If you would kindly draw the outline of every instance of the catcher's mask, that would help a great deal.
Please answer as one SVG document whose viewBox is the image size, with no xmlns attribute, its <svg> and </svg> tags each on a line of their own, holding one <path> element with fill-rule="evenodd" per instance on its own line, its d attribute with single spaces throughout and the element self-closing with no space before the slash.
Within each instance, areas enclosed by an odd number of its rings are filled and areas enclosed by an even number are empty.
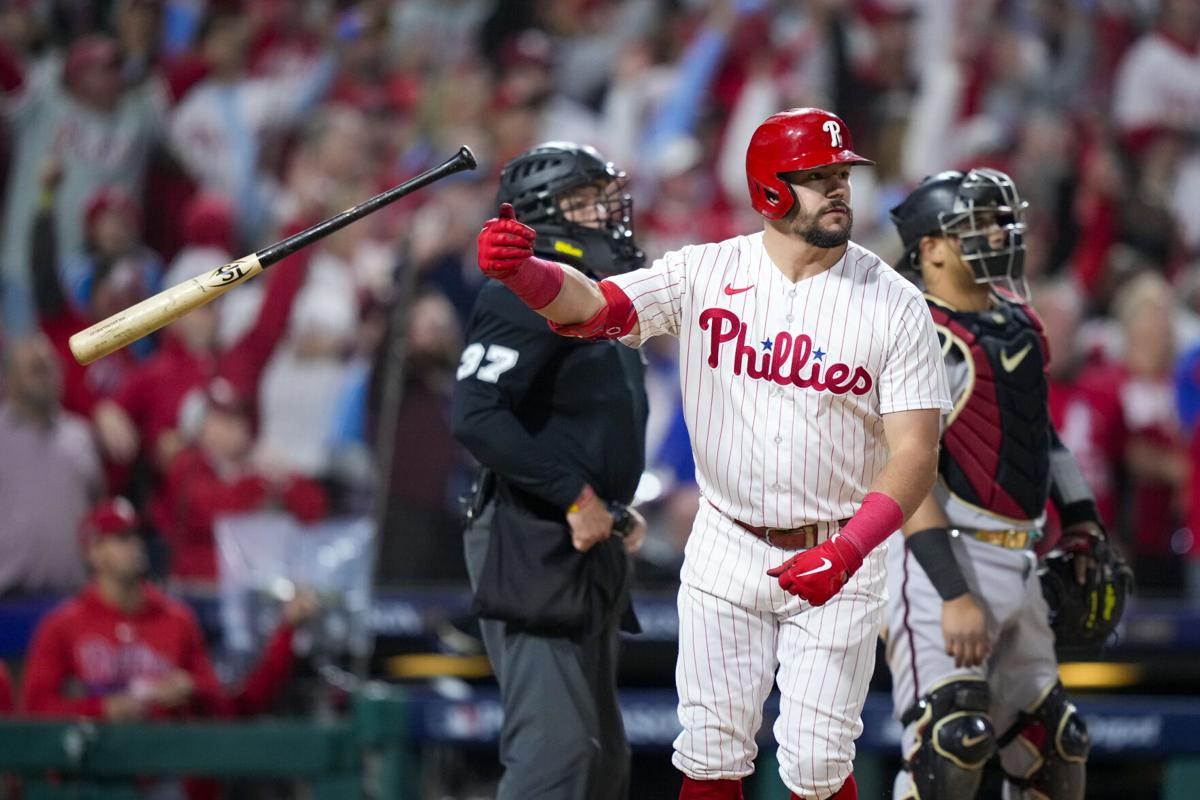
<svg viewBox="0 0 1200 800">
<path fill-rule="evenodd" d="M 625 190 L 627 182 L 626 174 L 607 161 L 593 147 L 566 142 L 549 142 L 537 146 L 511 160 L 501 174 L 497 203 L 511 202 L 518 220 L 533 228 L 537 235 L 534 250 L 537 255 L 576 266 L 597 277 L 625 272 L 644 266 L 644 255 L 634 241 L 631 197 Z"/>
<path fill-rule="evenodd" d="M 953 237 L 959 241 L 962 260 L 972 269 L 976 282 L 1000 288 L 1024 300 L 1030 298 L 1023 271 L 1024 263 L 1027 202 L 1021 199 L 1011 178 L 1000 170 L 978 167 L 966 173 L 951 171 L 928 177 L 900 204 L 889 212 L 905 246 L 905 267 L 919 271 L 919 244 L 922 237 L 929 235 Z"/>
<path fill-rule="evenodd" d="M 1076 579 L 1074 565 L 1076 555 L 1056 550 L 1046 556 L 1039 567 L 1042 591 L 1050 611 L 1050 625 L 1055 634 L 1057 652 L 1062 659 L 1094 658 L 1099 655 L 1115 631 L 1124 612 L 1128 596 L 1133 589 L 1133 573 L 1127 563 L 1104 540 L 1096 542 L 1090 554 L 1097 564 L 1087 572 L 1086 582 L 1081 585 Z"/>
</svg>

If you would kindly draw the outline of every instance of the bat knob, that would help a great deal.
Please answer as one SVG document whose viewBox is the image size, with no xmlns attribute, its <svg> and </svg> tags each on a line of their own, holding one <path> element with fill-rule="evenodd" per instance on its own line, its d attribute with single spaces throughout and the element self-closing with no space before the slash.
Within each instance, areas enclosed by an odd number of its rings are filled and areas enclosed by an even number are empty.
<svg viewBox="0 0 1200 800">
<path fill-rule="evenodd" d="M 464 164 L 466 169 L 473 170 L 477 168 L 477 162 L 475 156 L 468 146 L 463 145 L 460 148 L 458 155 L 459 160 Z"/>
</svg>

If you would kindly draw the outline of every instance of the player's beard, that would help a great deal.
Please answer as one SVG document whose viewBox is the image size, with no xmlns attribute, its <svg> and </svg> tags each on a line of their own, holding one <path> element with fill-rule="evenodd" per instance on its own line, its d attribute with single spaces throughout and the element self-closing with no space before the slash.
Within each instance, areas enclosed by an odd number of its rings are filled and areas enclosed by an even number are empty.
<svg viewBox="0 0 1200 800">
<path fill-rule="evenodd" d="M 791 226 L 791 232 L 812 246 L 827 249 L 839 247 L 847 243 L 851 237 L 853 221 L 853 213 L 847 204 L 836 201 L 819 209 L 816 214 L 805 216 L 797 215 Z M 843 212 L 846 216 L 845 225 L 822 225 L 822 219 L 826 213 L 835 209 Z"/>
</svg>

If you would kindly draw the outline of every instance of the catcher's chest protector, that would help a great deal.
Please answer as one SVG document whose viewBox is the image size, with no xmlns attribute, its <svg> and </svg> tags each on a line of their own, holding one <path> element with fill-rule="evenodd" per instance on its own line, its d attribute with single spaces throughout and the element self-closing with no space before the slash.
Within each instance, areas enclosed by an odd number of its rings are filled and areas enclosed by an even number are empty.
<svg viewBox="0 0 1200 800">
<path fill-rule="evenodd" d="M 939 472 L 948 489 L 961 500 L 994 514 L 1017 520 L 1038 520 L 1045 508 L 1049 491 L 1050 447 L 1047 384 L 1044 374 L 1049 355 L 1039 320 L 1028 307 L 1004 301 L 985 312 L 959 312 L 930 300 L 929 307 L 938 332 L 948 372 L 965 375 L 965 389 L 959 394 L 943 435 Z"/>
</svg>

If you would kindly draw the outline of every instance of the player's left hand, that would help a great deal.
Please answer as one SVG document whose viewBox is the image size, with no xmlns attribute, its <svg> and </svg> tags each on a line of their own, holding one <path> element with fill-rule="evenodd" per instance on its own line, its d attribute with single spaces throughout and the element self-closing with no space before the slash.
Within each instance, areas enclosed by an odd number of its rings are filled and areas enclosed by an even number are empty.
<svg viewBox="0 0 1200 800">
<path fill-rule="evenodd" d="M 836 533 L 832 538 L 794 556 L 784 563 L 768 571 L 768 575 L 777 578 L 780 585 L 784 590 L 805 600 L 814 606 L 820 606 L 829 601 L 844 585 L 863 563 L 863 557 L 852 543 Z"/>
<path fill-rule="evenodd" d="M 1064 529 L 1057 547 L 1074 556 L 1073 561 L 1076 580 L 1081 585 L 1086 584 L 1088 572 L 1098 565 L 1093 553 L 1097 542 L 1105 538 L 1104 529 L 1093 521 L 1084 521 Z"/>
<path fill-rule="evenodd" d="M 517 221 L 511 204 L 503 203 L 497 217 L 488 220 L 477 236 L 478 265 L 486 276 L 502 280 L 514 274 L 524 262 L 533 257 L 533 250 L 536 234 L 532 228 Z"/>
</svg>

